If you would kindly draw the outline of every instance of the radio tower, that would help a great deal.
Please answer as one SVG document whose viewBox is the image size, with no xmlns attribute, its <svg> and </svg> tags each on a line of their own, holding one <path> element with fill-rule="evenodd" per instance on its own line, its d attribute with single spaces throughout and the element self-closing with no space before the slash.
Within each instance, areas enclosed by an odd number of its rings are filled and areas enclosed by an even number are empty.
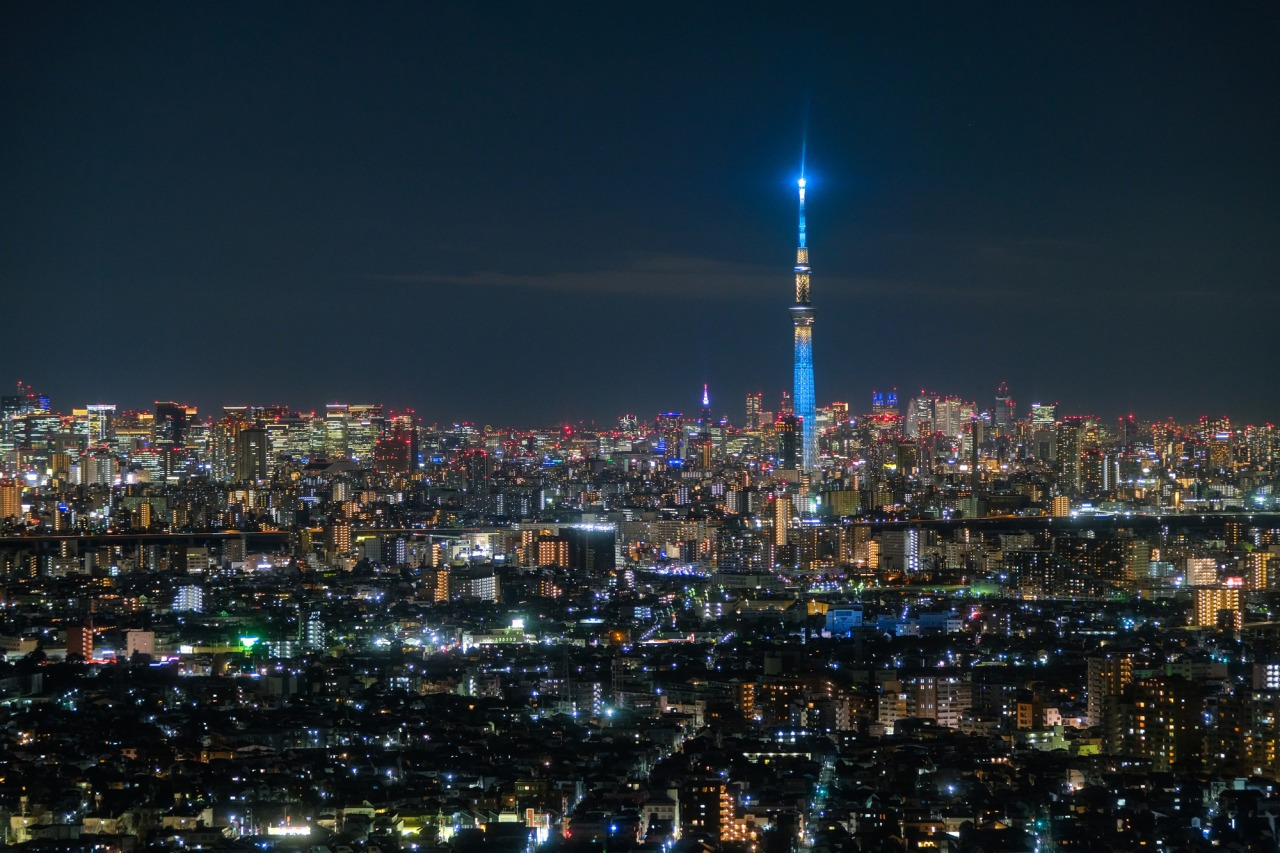
<svg viewBox="0 0 1280 853">
<path fill-rule="evenodd" d="M 809 474 L 815 469 L 817 458 L 817 440 L 812 345 L 814 314 L 810 299 L 810 286 L 811 272 L 806 241 L 804 161 L 802 156 L 801 176 L 798 181 L 799 205 L 799 240 L 796 254 L 795 277 L 795 303 L 790 309 L 794 330 L 794 415 L 802 421 L 802 470 Z"/>
</svg>

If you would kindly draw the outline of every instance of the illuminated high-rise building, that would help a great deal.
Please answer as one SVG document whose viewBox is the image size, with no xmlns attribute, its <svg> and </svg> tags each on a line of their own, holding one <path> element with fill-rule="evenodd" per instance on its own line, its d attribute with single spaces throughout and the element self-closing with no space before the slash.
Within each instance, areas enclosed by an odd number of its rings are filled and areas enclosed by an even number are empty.
<svg viewBox="0 0 1280 853">
<path fill-rule="evenodd" d="M 1087 704 L 1086 721 L 1091 728 L 1103 724 L 1108 697 L 1120 696 L 1133 679 L 1134 659 L 1132 653 L 1107 653 L 1087 658 L 1086 700 Z"/>
<path fill-rule="evenodd" d="M 366 463 L 372 460 L 375 443 L 380 438 L 384 437 L 387 425 L 382 406 L 375 404 L 352 404 L 347 409 L 347 452 L 352 457 Z"/>
<path fill-rule="evenodd" d="M 91 404 L 86 407 L 88 422 L 88 439 L 91 444 L 105 444 L 110 441 L 112 433 L 112 423 L 114 419 L 117 407 L 113 404 Z"/>
<path fill-rule="evenodd" d="M 323 455 L 332 460 L 348 458 L 349 434 L 349 405 L 340 403 L 326 404 L 325 417 L 323 423 Z"/>
<path fill-rule="evenodd" d="M 817 464 L 817 433 L 812 342 L 814 311 L 811 304 L 811 272 L 806 234 L 805 203 L 806 180 L 803 176 L 803 162 L 802 173 L 798 181 L 799 210 L 798 243 L 795 269 L 795 303 L 790 309 L 794 330 L 794 413 L 801 423 L 802 469 L 809 473 Z"/>
<path fill-rule="evenodd" d="M 182 467 L 185 455 L 189 428 L 197 413 L 195 407 L 168 401 L 156 401 L 153 425 L 154 447 L 162 459 L 163 475 L 168 478 L 175 477 Z"/>
<path fill-rule="evenodd" d="M 0 480 L 0 521 L 20 517 L 22 513 L 22 484 L 20 480 L 12 479 Z"/>
<path fill-rule="evenodd" d="M 270 449 L 267 430 L 263 427 L 255 426 L 240 430 L 236 443 L 235 481 L 240 482 L 258 482 L 268 478 L 269 472 Z"/>
<path fill-rule="evenodd" d="M 397 413 L 393 413 L 390 419 L 390 438 L 407 442 L 408 446 L 408 461 L 411 469 L 417 467 L 419 456 L 419 432 L 415 414 L 412 409 Z M 631 416 L 633 421 L 635 416 Z"/>
<path fill-rule="evenodd" d="M 1271 551 L 1255 551 L 1248 554 L 1245 560 L 1246 576 L 1246 585 L 1248 589 L 1256 591 L 1268 590 L 1273 587 L 1275 578 L 1277 565 L 1280 561 L 1277 554 Z"/>
<path fill-rule="evenodd" d="M 1233 434 L 1227 430 L 1211 433 L 1207 442 L 1207 460 L 1209 469 L 1219 472 L 1225 472 L 1232 467 L 1232 450 Z"/>
<path fill-rule="evenodd" d="M 377 441 L 374 446 L 373 457 L 374 470 L 380 473 L 401 474 L 407 474 L 411 469 L 411 441 L 409 437 L 398 432 L 394 432 L 391 436 Z"/>
<path fill-rule="evenodd" d="M 102 450 L 85 453 L 80 459 L 80 483 L 86 485 L 102 485 L 109 486 L 115 483 L 117 463 L 111 453 Z"/>
<path fill-rule="evenodd" d="M 972 406 L 968 405 L 956 397 L 947 398 L 933 401 L 933 430 L 957 438 L 963 435 L 972 413 Z"/>
<path fill-rule="evenodd" d="M 762 401 L 763 395 L 759 392 L 747 394 L 746 403 L 746 417 L 745 428 L 750 431 L 757 431 L 761 428 Z"/>
<path fill-rule="evenodd" d="M 1051 427 L 1056 421 L 1056 404 L 1049 404 L 1033 403 L 1031 407 L 1031 423 L 1033 427 Z"/>
<path fill-rule="evenodd" d="M 773 544 L 778 545 L 786 545 L 789 540 L 789 532 L 794 508 L 791 498 L 784 493 L 779 493 L 772 498 L 773 532 Z"/>
<path fill-rule="evenodd" d="M 658 440 L 655 450 L 660 457 L 666 461 L 683 459 L 683 421 L 682 414 L 678 412 L 667 412 L 658 414 L 655 420 L 655 430 Z"/>
<path fill-rule="evenodd" d="M 921 434 L 928 434 L 934 432 L 934 407 L 937 401 L 937 397 L 927 396 L 922 392 L 921 396 L 912 399 L 908 402 L 905 426 L 906 436 L 915 437 Z"/>
<path fill-rule="evenodd" d="M 1061 470 L 1060 482 L 1064 491 L 1073 494 L 1079 493 L 1083 486 L 1084 418 L 1074 416 L 1066 418 L 1058 424 L 1055 441 L 1055 456 Z"/>
<path fill-rule="evenodd" d="M 801 463 L 800 445 L 802 441 L 802 436 L 797 417 L 791 414 L 779 416 L 775 424 L 775 431 L 778 443 L 777 455 L 779 467 L 786 470 L 795 470 Z"/>
<path fill-rule="evenodd" d="M 156 401 L 153 425 L 157 443 L 177 449 L 185 447 L 185 441 L 192 411 L 192 407 L 168 401 Z"/>
<path fill-rule="evenodd" d="M 1001 382 L 996 392 L 995 398 L 994 419 L 995 426 L 1001 434 L 1008 434 L 1016 418 L 1015 403 L 1008 388 L 1007 383 Z"/>
<path fill-rule="evenodd" d="M 82 408 L 76 408 L 72 410 L 73 421 L 72 432 L 78 437 L 81 448 L 105 445 L 111 440 L 111 423 L 117 407 L 112 404 L 93 404 Z"/>
<path fill-rule="evenodd" d="M 875 391 L 872 392 L 872 400 L 871 411 L 873 415 L 897 415 L 898 411 L 898 402 L 896 388 L 887 394 Z"/>
<path fill-rule="evenodd" d="M 193 585 L 185 585 L 178 588 L 175 592 L 172 607 L 173 612 L 203 612 L 204 606 L 204 591 L 202 587 Z"/>
<path fill-rule="evenodd" d="M 1224 627 L 1237 631 L 1241 629 L 1243 622 L 1243 581 L 1239 578 L 1228 578 L 1222 586 L 1196 588 L 1194 612 L 1192 616 L 1192 624 L 1197 627 Z"/>
</svg>

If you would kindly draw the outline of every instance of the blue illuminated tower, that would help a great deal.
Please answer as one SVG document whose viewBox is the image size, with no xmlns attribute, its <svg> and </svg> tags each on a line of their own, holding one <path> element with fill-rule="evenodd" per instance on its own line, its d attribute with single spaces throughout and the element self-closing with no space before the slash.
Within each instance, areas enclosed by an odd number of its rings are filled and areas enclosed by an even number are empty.
<svg viewBox="0 0 1280 853">
<path fill-rule="evenodd" d="M 802 471 L 811 472 L 815 469 L 817 460 L 817 440 L 812 341 L 814 314 L 810 298 L 811 271 L 806 240 L 805 203 L 805 181 L 802 162 L 801 176 L 798 181 L 799 203 L 799 240 L 796 254 L 795 277 L 795 303 L 790 309 L 794 330 L 794 413 L 802 422 Z"/>
</svg>

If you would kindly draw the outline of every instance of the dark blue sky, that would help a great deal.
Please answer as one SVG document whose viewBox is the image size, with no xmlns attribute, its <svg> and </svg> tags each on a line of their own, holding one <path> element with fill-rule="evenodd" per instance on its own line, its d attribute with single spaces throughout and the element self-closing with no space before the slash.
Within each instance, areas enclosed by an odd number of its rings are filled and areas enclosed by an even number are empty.
<svg viewBox="0 0 1280 853">
<path fill-rule="evenodd" d="M 1059 400 L 1066 411 L 1188 417 L 1212 410 L 1247 420 L 1280 418 L 1275 367 L 1280 277 L 1280 7 L 1273 3 L 1181 4 L 520 4 L 107 4 L 10 3 L 0 10 L 0 272 L 6 333 L 0 380 L 28 380 L 63 408 L 99 400 L 134 406 L 173 397 L 202 405 L 281 401 L 311 410 L 333 399 L 415 407 L 428 419 L 531 424 L 694 407 L 706 381 L 718 410 L 740 418 L 744 393 L 762 389 L 771 403 L 791 381 L 790 295 L 795 223 L 794 183 L 807 101 L 817 401 L 848 400 L 862 410 L 872 389 L 933 389 L 988 401 L 1002 379 L 1020 403 Z"/>
</svg>

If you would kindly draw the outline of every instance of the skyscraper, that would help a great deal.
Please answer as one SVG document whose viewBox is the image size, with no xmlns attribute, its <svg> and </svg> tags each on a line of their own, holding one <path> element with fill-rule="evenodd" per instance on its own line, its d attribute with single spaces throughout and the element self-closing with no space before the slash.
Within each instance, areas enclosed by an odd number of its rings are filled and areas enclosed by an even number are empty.
<svg viewBox="0 0 1280 853">
<path fill-rule="evenodd" d="M 113 404 L 90 404 L 85 408 L 87 444 L 91 446 L 103 445 L 109 442 L 112 434 L 112 424 L 117 407 Z"/>
<path fill-rule="evenodd" d="M 1057 426 L 1055 449 L 1055 457 L 1060 467 L 1060 486 L 1066 494 L 1078 494 L 1083 488 L 1083 476 L 1082 461 L 1084 453 L 1084 418 L 1073 416 L 1064 418 Z"/>
<path fill-rule="evenodd" d="M 746 419 L 745 428 L 749 431 L 757 431 L 761 428 L 762 394 L 758 392 L 747 395 L 746 402 Z"/>
<path fill-rule="evenodd" d="M 1016 417 L 1015 404 L 1006 382 L 1001 382 L 996 392 L 995 398 L 994 419 L 995 425 L 1001 434 L 1008 434 Z"/>
<path fill-rule="evenodd" d="M 812 344 L 814 314 L 810 297 L 810 281 L 811 277 L 806 236 L 805 203 L 806 181 L 802 174 L 798 181 L 799 207 L 799 235 L 795 269 L 795 303 L 790 309 L 794 330 L 794 414 L 801 420 L 802 436 L 802 470 L 810 473 L 817 463 L 817 439 Z"/>
<path fill-rule="evenodd" d="M 779 415 L 775 425 L 775 429 L 778 442 L 778 457 L 779 466 L 785 470 L 795 470 L 801 462 L 797 438 L 798 419 L 794 414 Z"/>
<path fill-rule="evenodd" d="M 189 427 L 196 414 L 195 407 L 168 401 L 156 401 L 155 406 L 155 413 L 153 425 L 154 435 L 154 446 L 163 459 L 163 473 L 166 478 L 175 477 L 181 469 L 186 452 L 186 443 Z"/>
<path fill-rule="evenodd" d="M 267 431 L 264 427 L 254 426 L 240 430 L 236 442 L 236 457 L 235 478 L 237 482 L 258 482 L 268 478 L 270 450 Z"/>
</svg>

